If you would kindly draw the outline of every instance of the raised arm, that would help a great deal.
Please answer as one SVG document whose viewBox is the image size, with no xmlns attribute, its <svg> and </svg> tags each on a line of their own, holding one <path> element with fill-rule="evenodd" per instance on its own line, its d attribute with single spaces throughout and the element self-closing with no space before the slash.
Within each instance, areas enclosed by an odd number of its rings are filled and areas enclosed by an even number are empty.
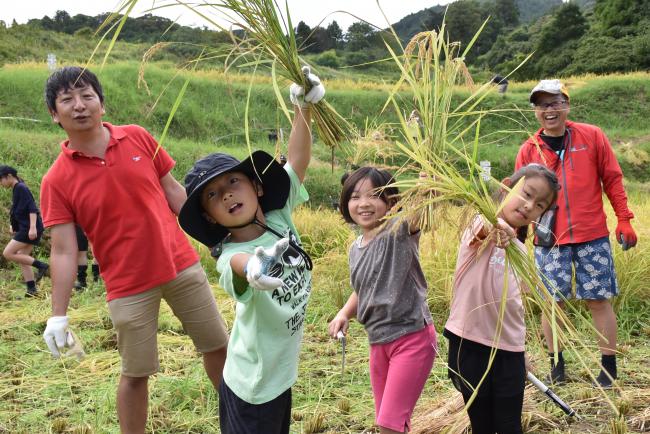
<svg viewBox="0 0 650 434">
<path fill-rule="evenodd" d="M 421 228 L 422 220 L 422 216 L 425 209 L 421 208 L 414 213 L 414 214 L 410 216 L 408 220 L 409 224 L 409 232 L 413 234 L 417 233 Z M 422 201 L 425 201 L 427 194 L 432 193 L 433 195 L 437 195 L 436 190 L 425 190 L 426 182 L 428 175 L 424 172 L 420 172 L 418 179 L 418 186 L 423 190 L 417 194 Z"/>
<path fill-rule="evenodd" d="M 302 68 L 302 70 L 311 87 L 306 96 L 303 87 L 295 83 L 290 86 L 290 98 L 294 106 L 295 113 L 288 145 L 287 160 L 297 175 L 300 181 L 303 182 L 311 157 L 311 147 L 312 143 L 311 128 L 311 104 L 316 104 L 325 96 L 325 89 L 318 77 L 310 72 L 310 68 L 306 66 Z"/>
<path fill-rule="evenodd" d="M 311 159 L 311 147 L 312 143 L 311 130 L 311 111 L 309 107 L 294 106 L 295 113 L 292 126 L 292 130 L 289 139 L 287 160 L 295 172 L 302 183 L 306 174 L 306 171 Z"/>
</svg>

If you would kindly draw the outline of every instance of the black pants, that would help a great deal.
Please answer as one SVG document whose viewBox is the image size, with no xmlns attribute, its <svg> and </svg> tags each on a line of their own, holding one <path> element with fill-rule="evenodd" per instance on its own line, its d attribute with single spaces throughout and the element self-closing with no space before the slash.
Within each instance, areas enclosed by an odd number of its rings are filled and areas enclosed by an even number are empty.
<svg viewBox="0 0 650 434">
<path fill-rule="evenodd" d="M 77 246 L 79 251 L 88 251 L 89 242 L 83 230 L 79 225 L 75 225 L 76 234 L 77 242 Z"/>
<path fill-rule="evenodd" d="M 486 377 L 479 388 L 475 399 L 468 409 L 473 434 L 522 434 L 521 421 L 526 373 L 524 353 L 497 350 L 495 357 Z M 448 374 L 457 390 L 461 392 L 466 404 L 483 376 L 488 366 L 491 348 L 472 341 L 462 339 L 445 329 L 443 335 L 449 339 Z"/>
<path fill-rule="evenodd" d="M 292 397 L 290 388 L 271 401 L 261 404 L 251 404 L 239 398 L 222 380 L 219 389 L 219 401 L 220 429 L 222 434 L 289 434 L 289 430 L 291 415 L 291 407 Z"/>
<path fill-rule="evenodd" d="M 470 420 L 473 434 L 522 434 L 521 417 L 524 393 L 523 392 L 515 396 L 494 398 L 496 397 L 481 397 L 477 396 L 468 409 L 468 413 Z M 464 401 L 467 402 L 471 394 L 467 395 L 463 394 Z"/>
</svg>

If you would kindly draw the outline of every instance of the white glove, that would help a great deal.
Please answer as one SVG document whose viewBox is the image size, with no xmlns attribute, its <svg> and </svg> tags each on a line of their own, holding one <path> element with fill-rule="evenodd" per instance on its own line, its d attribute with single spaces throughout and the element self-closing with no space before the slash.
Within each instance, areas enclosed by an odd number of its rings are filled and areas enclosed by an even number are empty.
<svg viewBox="0 0 650 434">
<path fill-rule="evenodd" d="M 319 77 L 311 73 L 309 66 L 303 66 L 302 71 L 311 86 L 310 90 L 305 96 L 303 87 L 295 83 L 291 84 L 290 89 L 290 99 L 293 104 L 302 107 L 306 107 L 308 103 L 316 104 L 325 96 L 325 88 L 322 84 Z"/>
<path fill-rule="evenodd" d="M 68 329 L 68 316 L 54 316 L 48 319 L 43 336 L 46 343 L 53 356 L 57 358 L 61 356 L 60 350 L 64 349 L 67 346 L 71 347 L 74 343 L 74 339 Z"/>
<path fill-rule="evenodd" d="M 271 267 L 280 261 L 283 254 L 287 249 L 289 245 L 289 238 L 283 238 L 268 249 L 261 247 L 257 247 L 254 254 L 250 258 L 247 263 L 245 269 L 246 279 L 251 287 L 258 290 L 272 290 L 280 287 L 283 283 L 282 279 L 273 277 L 266 275 L 270 272 Z"/>
</svg>

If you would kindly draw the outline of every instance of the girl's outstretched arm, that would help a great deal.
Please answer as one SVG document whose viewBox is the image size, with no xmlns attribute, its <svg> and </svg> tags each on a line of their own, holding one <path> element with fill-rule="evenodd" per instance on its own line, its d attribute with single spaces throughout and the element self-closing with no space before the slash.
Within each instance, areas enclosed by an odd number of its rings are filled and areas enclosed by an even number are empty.
<svg viewBox="0 0 650 434">
<path fill-rule="evenodd" d="M 410 234 L 414 234 L 418 232 L 421 228 L 422 219 L 422 215 L 423 211 L 420 209 L 411 216 L 409 218 L 409 230 Z"/>
<path fill-rule="evenodd" d="M 416 233 L 421 229 L 423 209 L 421 208 L 411 216 L 409 218 L 409 231 L 412 235 Z M 423 180 L 427 178 L 427 174 L 424 172 L 420 172 L 419 175 L 418 184 L 422 185 Z M 417 194 L 423 196 L 423 197 L 427 194 L 424 192 L 420 193 Z M 434 195 L 436 194 L 434 190 Z"/>
<path fill-rule="evenodd" d="M 356 292 L 354 290 L 343 307 L 337 314 L 335 318 L 329 323 L 328 330 L 329 334 L 332 338 L 336 338 L 339 331 L 341 331 L 346 335 L 349 324 L 349 320 L 356 317 L 358 304 L 358 297 Z"/>
<path fill-rule="evenodd" d="M 490 237 L 492 242 L 499 248 L 505 248 L 516 235 L 515 230 L 506 222 L 502 218 L 498 217 L 496 227 L 492 226 L 482 215 L 477 217 L 481 220 L 472 224 L 475 226 L 472 229 L 473 237 L 469 243 L 470 245 L 481 244 L 486 238 Z"/>
</svg>

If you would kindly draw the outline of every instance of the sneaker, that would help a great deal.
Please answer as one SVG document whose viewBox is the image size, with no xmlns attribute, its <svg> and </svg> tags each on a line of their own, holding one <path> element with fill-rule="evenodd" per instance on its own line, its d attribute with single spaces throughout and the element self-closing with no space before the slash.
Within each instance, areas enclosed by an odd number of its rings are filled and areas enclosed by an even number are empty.
<svg viewBox="0 0 650 434">
<path fill-rule="evenodd" d="M 49 273 L 49 265 L 46 265 L 46 266 L 42 268 L 38 268 L 34 278 L 34 281 L 37 283 L 46 275 Z"/>
<path fill-rule="evenodd" d="M 566 380 L 564 363 L 560 363 L 554 366 L 553 366 L 550 373 L 547 377 L 547 381 L 553 384 L 557 384 L 565 382 Z"/>
<path fill-rule="evenodd" d="M 613 385 L 613 382 L 611 376 L 606 373 L 602 370 L 596 378 L 596 383 L 598 383 L 594 386 L 599 386 L 603 388 L 604 389 L 611 389 Z"/>
<path fill-rule="evenodd" d="M 75 290 L 78 292 L 82 292 L 87 287 L 87 283 L 84 281 L 79 281 L 77 280 L 74 285 Z"/>
<path fill-rule="evenodd" d="M 25 292 L 25 297 L 28 298 L 32 298 L 37 296 L 37 290 L 35 289 L 27 289 L 26 294 Z"/>
</svg>

